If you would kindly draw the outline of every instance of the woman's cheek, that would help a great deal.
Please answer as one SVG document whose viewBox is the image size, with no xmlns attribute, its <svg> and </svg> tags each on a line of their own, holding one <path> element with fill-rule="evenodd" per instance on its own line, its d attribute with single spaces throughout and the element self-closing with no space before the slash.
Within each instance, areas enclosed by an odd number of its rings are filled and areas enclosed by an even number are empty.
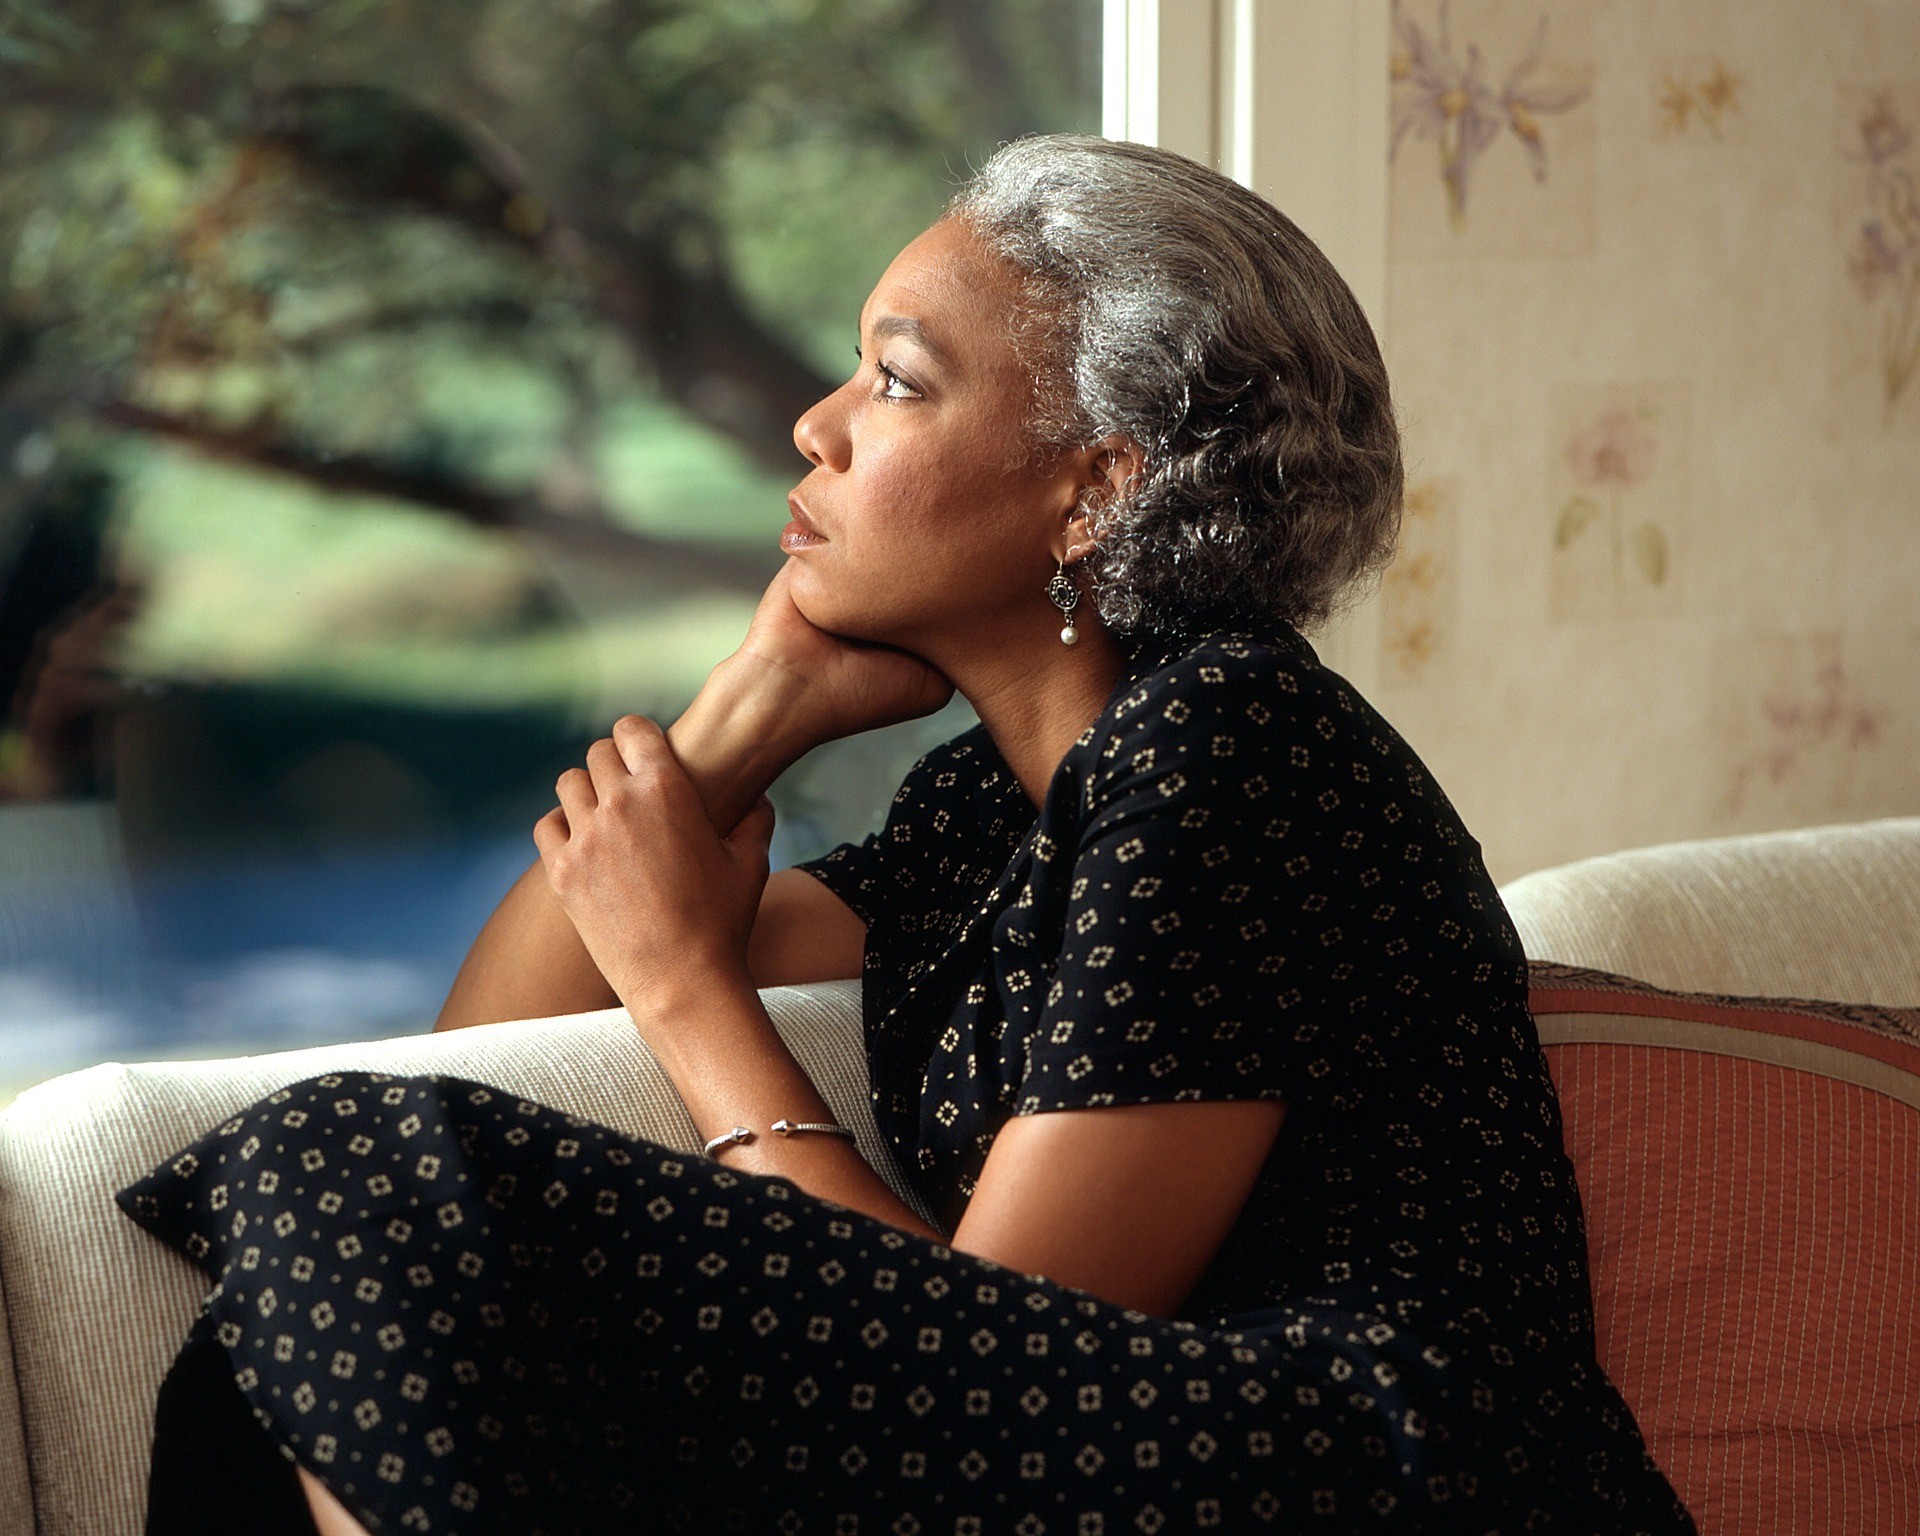
<svg viewBox="0 0 1920 1536">
<path fill-rule="evenodd" d="M 913 462 L 903 455 L 888 453 L 878 456 L 870 465 L 862 496 L 875 537 L 891 541 L 897 535 L 923 535 L 929 533 L 938 520 L 947 483 L 940 470 Z"/>
</svg>

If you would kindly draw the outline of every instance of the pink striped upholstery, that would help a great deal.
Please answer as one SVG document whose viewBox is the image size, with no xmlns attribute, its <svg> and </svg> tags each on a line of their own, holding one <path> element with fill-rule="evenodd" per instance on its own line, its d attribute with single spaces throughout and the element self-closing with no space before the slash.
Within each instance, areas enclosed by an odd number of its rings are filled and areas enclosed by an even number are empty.
<svg viewBox="0 0 1920 1536">
<path fill-rule="evenodd" d="M 1788 1533 L 1908 1536 L 1920 1531 L 1920 1011 L 1666 992 L 1617 977 L 1535 962 L 1531 1001 L 1560 1098 L 1587 1221 L 1601 1360 L 1635 1412 L 1655 1456 L 1695 1515 L 1704 1536 L 1784 1536 Z"/>
</svg>

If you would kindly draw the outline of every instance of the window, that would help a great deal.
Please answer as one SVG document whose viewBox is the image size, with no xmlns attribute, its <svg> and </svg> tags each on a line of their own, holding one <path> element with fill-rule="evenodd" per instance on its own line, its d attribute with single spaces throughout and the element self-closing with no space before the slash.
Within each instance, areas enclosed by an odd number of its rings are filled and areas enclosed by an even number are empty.
<svg viewBox="0 0 1920 1536">
<path fill-rule="evenodd" d="M 781 556 L 774 542 L 800 468 L 790 424 L 845 372 L 860 302 L 890 255 L 929 221 L 966 167 L 1018 132 L 1099 129 L 1103 11 L 1097 0 L 822 0 L 802 5 L 496 0 L 473 7 L 234 0 L 140 8 L 92 31 L 46 0 L 15 0 L 0 19 L 0 250 L 8 263 L 0 339 L 0 1101 L 28 1083 L 100 1059 L 263 1050 L 426 1029 L 479 926 L 535 852 L 530 835 L 557 775 L 627 710 L 670 722 L 735 643 Z M 973 722 L 960 700 L 939 715 L 821 748 L 777 785 L 776 868 L 871 828 L 912 758 Z"/>
</svg>

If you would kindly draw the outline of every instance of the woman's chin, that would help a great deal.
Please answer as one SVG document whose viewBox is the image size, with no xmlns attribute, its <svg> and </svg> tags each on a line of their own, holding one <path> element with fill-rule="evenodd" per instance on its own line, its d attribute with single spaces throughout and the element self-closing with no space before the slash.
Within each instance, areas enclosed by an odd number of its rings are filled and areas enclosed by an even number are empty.
<svg viewBox="0 0 1920 1536">
<path fill-rule="evenodd" d="M 846 611 L 848 606 L 832 585 L 822 580 L 815 571 L 809 569 L 804 558 L 794 561 L 789 580 L 788 595 L 794 607 L 809 624 L 834 634 L 847 635 L 846 624 L 858 622 L 858 614 Z"/>
<path fill-rule="evenodd" d="M 899 641 L 892 629 L 869 605 L 853 604 L 840 600 L 838 594 L 827 590 L 816 590 L 796 578 L 790 590 L 793 606 L 810 625 L 843 640 L 874 644 L 898 645 Z"/>
</svg>

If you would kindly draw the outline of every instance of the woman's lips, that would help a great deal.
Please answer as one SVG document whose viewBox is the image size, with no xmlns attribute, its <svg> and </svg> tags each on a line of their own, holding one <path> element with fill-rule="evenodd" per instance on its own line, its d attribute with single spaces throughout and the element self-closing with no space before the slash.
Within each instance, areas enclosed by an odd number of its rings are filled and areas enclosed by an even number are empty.
<svg viewBox="0 0 1920 1536">
<path fill-rule="evenodd" d="M 780 545 L 782 549 L 790 551 L 806 548 L 820 543 L 829 542 L 807 520 L 804 508 L 797 498 L 790 495 L 789 504 L 793 517 L 781 532 Z"/>
</svg>

